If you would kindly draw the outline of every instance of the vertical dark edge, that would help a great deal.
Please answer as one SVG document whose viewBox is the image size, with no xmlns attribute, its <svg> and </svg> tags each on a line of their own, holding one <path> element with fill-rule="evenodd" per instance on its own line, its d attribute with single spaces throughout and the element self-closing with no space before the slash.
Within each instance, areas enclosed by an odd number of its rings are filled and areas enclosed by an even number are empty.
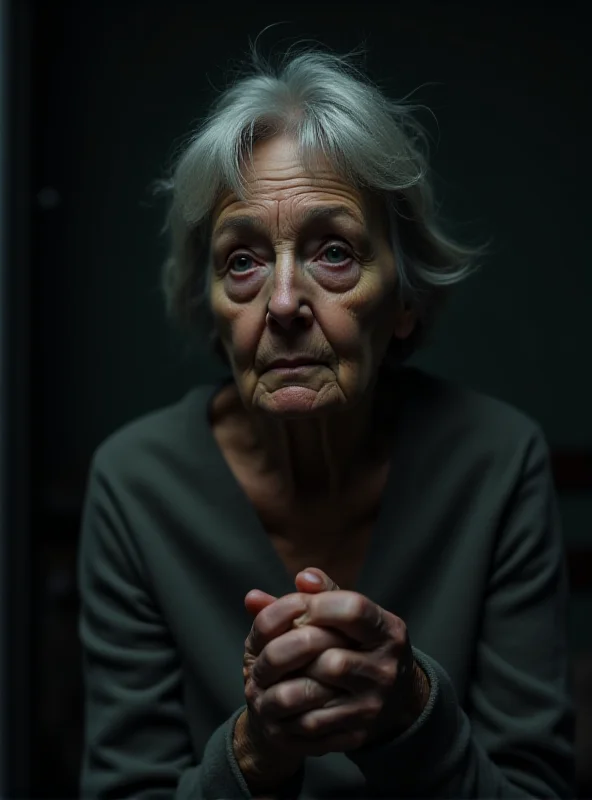
<svg viewBox="0 0 592 800">
<path fill-rule="evenodd" d="M 6 580 L 8 574 L 7 561 L 7 498 L 6 483 L 7 463 L 6 440 L 7 428 L 6 409 L 7 379 L 6 356 L 6 309 L 7 305 L 6 284 L 7 251 L 6 238 L 8 227 L 6 217 L 7 193 L 5 189 L 5 175 L 7 164 L 7 93 L 8 89 L 7 72 L 8 66 L 6 57 L 8 36 L 6 31 L 7 21 L 7 0 L 0 0 L 0 209 L 0 427 L 0 604 L 0 798 L 7 796 L 7 744 L 8 737 L 7 700 L 8 690 L 7 667 L 7 654 L 9 650 L 7 609 Z"/>
<path fill-rule="evenodd" d="M 2 351 L 1 372 L 1 407 L 0 411 L 2 463 L 0 478 L 2 497 L 2 645 L 3 672 L 2 699 L 2 748 L 3 752 L 2 797 L 30 798 L 32 683 L 32 586 L 30 407 L 30 326 L 31 322 L 29 252 L 31 197 L 29 159 L 30 64 L 31 8 L 29 0 L 1 0 L 2 20 L 1 56 L 2 60 L 2 181 L 1 298 Z"/>
</svg>

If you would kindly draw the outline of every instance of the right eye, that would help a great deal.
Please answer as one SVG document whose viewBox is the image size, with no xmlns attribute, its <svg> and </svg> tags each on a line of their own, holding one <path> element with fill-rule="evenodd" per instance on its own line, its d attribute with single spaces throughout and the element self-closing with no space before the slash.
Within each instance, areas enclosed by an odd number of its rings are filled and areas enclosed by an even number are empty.
<svg viewBox="0 0 592 800">
<path fill-rule="evenodd" d="M 230 272 L 237 274 L 241 274 L 247 272 L 253 268 L 253 259 L 248 253 L 235 253 L 227 260 L 227 266 Z"/>
</svg>

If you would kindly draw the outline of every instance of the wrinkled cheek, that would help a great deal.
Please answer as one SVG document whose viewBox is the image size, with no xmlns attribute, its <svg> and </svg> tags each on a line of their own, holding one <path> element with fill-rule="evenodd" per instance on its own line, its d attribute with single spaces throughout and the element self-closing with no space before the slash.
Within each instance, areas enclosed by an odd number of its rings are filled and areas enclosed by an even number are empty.
<svg viewBox="0 0 592 800">
<path fill-rule="evenodd" d="M 360 378 L 364 383 L 378 367 L 384 356 L 393 335 L 395 327 L 396 311 L 391 302 L 391 298 L 380 297 L 375 304 L 366 303 L 357 308 L 349 308 L 353 323 L 357 332 L 357 351 L 356 355 L 362 372 Z"/>
<path fill-rule="evenodd" d="M 210 309 L 217 335 L 232 361 L 232 348 L 233 331 L 237 314 L 236 311 L 224 296 L 214 290 L 210 296 Z"/>
<path fill-rule="evenodd" d="M 218 303 L 215 298 L 210 301 L 210 309 L 217 335 L 227 348 L 230 341 L 232 325 L 232 317 L 225 313 L 222 304 Z"/>
<path fill-rule="evenodd" d="M 341 342 L 344 350 L 349 352 L 353 356 L 367 355 L 367 349 L 370 343 L 374 341 L 376 333 L 385 329 L 392 321 L 388 319 L 387 306 L 383 298 L 376 298 L 376 302 L 370 302 L 367 297 L 357 302 L 352 302 L 340 315 L 335 317 L 332 326 L 335 334 Z"/>
<path fill-rule="evenodd" d="M 226 299 L 212 304 L 212 310 L 218 335 L 222 342 L 232 363 L 239 369 L 252 363 L 257 347 L 260 335 L 261 324 L 255 309 L 245 305 L 237 305 Z"/>
<path fill-rule="evenodd" d="M 374 303 L 363 309 L 360 314 L 360 325 L 367 339 L 371 342 L 372 346 L 382 350 L 388 343 L 394 334 L 397 315 L 397 304 L 395 292 L 391 291 L 386 294 L 379 295 Z"/>
<path fill-rule="evenodd" d="M 231 333 L 230 346 L 234 363 L 240 368 L 250 366 L 254 359 L 261 333 L 261 325 L 257 319 L 253 319 L 253 315 L 248 313 L 240 313 L 235 316 L 231 329 Z"/>
<path fill-rule="evenodd" d="M 352 314 L 342 315 L 332 324 L 331 337 L 334 341 L 339 343 L 339 354 L 346 359 L 357 360 L 361 354 L 363 349 L 362 342 L 362 332 L 359 318 Z"/>
</svg>

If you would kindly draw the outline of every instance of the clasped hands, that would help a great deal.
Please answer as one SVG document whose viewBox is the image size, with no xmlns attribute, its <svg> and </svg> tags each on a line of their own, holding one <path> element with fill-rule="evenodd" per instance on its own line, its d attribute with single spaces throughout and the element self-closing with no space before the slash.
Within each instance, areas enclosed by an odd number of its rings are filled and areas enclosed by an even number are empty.
<svg viewBox="0 0 592 800">
<path fill-rule="evenodd" d="M 296 581 L 297 592 L 276 598 L 258 590 L 249 591 L 245 599 L 245 606 L 255 618 L 246 641 L 243 670 L 247 709 L 240 720 L 240 736 L 247 736 L 253 750 L 290 758 L 297 763 L 306 756 L 320 756 L 330 752 L 345 752 L 397 736 L 411 726 L 425 708 L 429 695 L 429 682 L 414 658 L 405 623 L 361 594 L 342 590 L 320 569 L 312 568 L 298 574 Z M 308 577 L 311 573 L 321 580 L 317 585 Z"/>
</svg>

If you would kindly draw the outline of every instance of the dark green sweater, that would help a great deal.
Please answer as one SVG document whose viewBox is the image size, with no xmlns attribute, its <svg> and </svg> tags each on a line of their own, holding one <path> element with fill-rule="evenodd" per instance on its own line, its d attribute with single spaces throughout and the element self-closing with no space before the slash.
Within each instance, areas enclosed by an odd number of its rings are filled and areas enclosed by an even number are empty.
<svg viewBox="0 0 592 800">
<path fill-rule="evenodd" d="M 417 658 L 431 681 L 431 698 L 420 720 L 400 738 L 374 749 L 307 759 L 298 797 L 445 797 L 450 798 L 573 797 L 573 720 L 568 674 L 566 635 L 567 588 L 562 541 L 545 440 L 536 424 L 509 406 L 405 367 L 398 372 L 399 407 L 392 465 L 379 518 L 356 589 L 406 621 Z M 109 438 L 96 452 L 90 476 L 80 548 L 81 632 L 85 659 L 86 723 L 81 795 L 86 798 L 175 798 L 187 800 L 251 797 L 232 754 L 232 728 L 244 704 L 242 665 L 244 642 L 253 621 L 242 604 L 247 592 L 256 587 L 277 596 L 295 591 L 294 584 L 219 450 L 208 422 L 208 406 L 217 386 L 196 388 L 177 404 L 132 423 Z"/>
</svg>

